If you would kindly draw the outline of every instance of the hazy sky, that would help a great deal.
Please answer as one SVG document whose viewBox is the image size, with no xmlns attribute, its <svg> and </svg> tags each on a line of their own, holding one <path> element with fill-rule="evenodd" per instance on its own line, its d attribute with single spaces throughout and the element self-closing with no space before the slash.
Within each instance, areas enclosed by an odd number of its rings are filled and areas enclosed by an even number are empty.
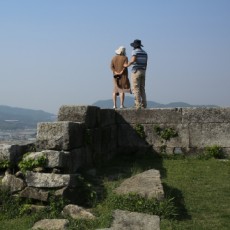
<svg viewBox="0 0 230 230">
<path fill-rule="evenodd" d="M 60 105 L 90 105 L 99 100 L 110 99 L 113 87 L 112 82 L 112 73 L 110 69 L 110 62 L 115 53 L 114 51 L 121 45 L 126 46 L 128 59 L 130 59 L 132 50 L 130 43 L 135 39 L 141 39 L 149 58 L 146 80 L 147 99 L 158 103 L 183 102 L 194 104 L 213 104 L 221 106 L 230 106 L 230 0 L 119 0 L 113 1 L 105 0 L 0 0 L 0 105 L 44 110 L 48 112 L 57 113 Z"/>
</svg>

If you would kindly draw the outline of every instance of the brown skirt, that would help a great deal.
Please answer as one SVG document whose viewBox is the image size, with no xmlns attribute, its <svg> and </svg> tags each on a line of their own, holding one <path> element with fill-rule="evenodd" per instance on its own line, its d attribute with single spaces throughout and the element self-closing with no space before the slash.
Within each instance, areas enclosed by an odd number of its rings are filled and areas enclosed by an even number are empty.
<svg viewBox="0 0 230 230">
<path fill-rule="evenodd" d="M 131 93 L 130 84 L 129 77 L 128 79 L 127 75 L 122 75 L 121 78 L 118 79 L 114 78 L 113 77 L 114 88 L 113 93 Z"/>
</svg>

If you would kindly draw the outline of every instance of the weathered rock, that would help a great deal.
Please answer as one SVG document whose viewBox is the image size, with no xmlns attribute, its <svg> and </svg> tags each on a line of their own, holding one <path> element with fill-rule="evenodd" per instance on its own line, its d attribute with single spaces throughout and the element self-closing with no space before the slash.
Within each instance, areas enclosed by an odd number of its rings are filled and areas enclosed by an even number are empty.
<svg viewBox="0 0 230 230">
<path fill-rule="evenodd" d="M 29 171 L 27 171 L 25 177 L 26 181 L 28 186 L 32 187 L 43 188 L 59 188 L 67 186 L 72 187 L 76 187 L 78 183 L 79 174 L 60 174 L 40 173 L 36 173 Z"/>
<path fill-rule="evenodd" d="M 38 123 L 38 126 L 36 144 L 37 148 L 41 150 L 53 150 L 66 151 L 80 147 L 84 145 L 84 135 L 82 135 L 84 132 L 84 124 L 75 122 L 62 121 L 64 122 L 46 122 Z"/>
<path fill-rule="evenodd" d="M 118 194 L 125 194 L 134 193 L 139 194 L 139 195 L 149 199 L 151 198 L 155 198 L 159 200 L 163 199 L 164 198 L 164 194 L 163 187 L 161 183 L 160 175 L 159 171 L 154 169 L 150 169 L 150 170 L 144 172 L 136 175 L 123 181 L 119 187 L 114 190 Z"/>
<path fill-rule="evenodd" d="M 124 211 L 120 210 L 116 210 L 114 213 L 113 218 L 114 216 L 114 221 L 112 225 L 113 228 L 119 230 L 117 229 L 130 230 L 160 230 L 160 219 L 158 216 L 140 213 Z"/>
<path fill-rule="evenodd" d="M 21 178 L 17 178 L 16 176 L 6 173 L 2 180 L 2 186 L 3 186 L 8 189 L 13 193 L 13 192 L 17 192 L 20 191 L 25 188 L 26 184 Z"/>
<path fill-rule="evenodd" d="M 94 106 L 72 106 L 64 105 L 60 107 L 58 115 L 58 121 L 65 121 L 80 122 L 85 123 L 86 127 L 89 128 L 93 128 L 98 126 L 100 118 L 100 110 L 98 107 Z"/>
<path fill-rule="evenodd" d="M 48 191 L 44 191 L 41 189 L 34 188 L 32 187 L 27 187 L 19 193 L 19 196 L 26 198 L 38 200 L 43 201 L 48 201 L 49 193 Z"/>
<path fill-rule="evenodd" d="M 95 219 L 95 216 L 91 213 L 83 208 L 77 205 L 70 204 L 66 206 L 65 206 L 62 212 L 62 215 L 70 216 L 71 218 L 76 219 Z"/>
<path fill-rule="evenodd" d="M 119 210 L 115 210 L 113 216 L 114 219 L 112 224 L 111 228 L 101 229 L 99 230 L 160 230 L 160 219 L 158 216 L 140 213 L 135 212 L 131 212 Z"/>
<path fill-rule="evenodd" d="M 31 228 L 34 230 L 66 230 L 69 224 L 69 221 L 66 219 L 45 219 L 41 220 L 35 223 L 33 227 Z"/>
</svg>

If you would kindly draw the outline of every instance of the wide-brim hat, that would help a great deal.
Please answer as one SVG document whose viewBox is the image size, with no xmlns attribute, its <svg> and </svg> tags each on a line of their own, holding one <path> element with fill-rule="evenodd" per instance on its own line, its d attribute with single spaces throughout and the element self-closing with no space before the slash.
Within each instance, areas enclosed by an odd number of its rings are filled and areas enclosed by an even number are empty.
<svg viewBox="0 0 230 230">
<path fill-rule="evenodd" d="M 120 46 L 116 51 L 115 49 L 115 53 L 119 55 L 121 54 L 125 54 L 126 50 L 124 46 Z"/>
<path fill-rule="evenodd" d="M 130 46 L 135 47 L 133 48 L 138 47 L 143 47 L 142 43 L 141 45 L 141 40 L 137 39 L 136 40 L 135 39 L 133 43 L 130 43 Z"/>
</svg>

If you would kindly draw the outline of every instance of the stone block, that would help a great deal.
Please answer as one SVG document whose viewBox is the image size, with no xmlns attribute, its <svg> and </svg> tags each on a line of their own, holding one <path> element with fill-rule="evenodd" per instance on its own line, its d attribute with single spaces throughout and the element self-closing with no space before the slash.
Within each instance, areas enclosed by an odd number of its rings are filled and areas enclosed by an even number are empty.
<svg viewBox="0 0 230 230">
<path fill-rule="evenodd" d="M 117 110 L 117 115 L 116 117 L 117 123 L 141 124 L 150 124 L 154 123 L 156 124 L 169 123 L 173 123 L 177 124 L 182 122 L 182 109 L 175 108 L 171 108 L 159 109 L 147 108 L 149 109 L 145 109 L 139 110 L 131 109 Z"/>
<path fill-rule="evenodd" d="M 57 230 L 67 230 L 69 225 L 69 220 L 65 219 L 42 219 L 35 223 L 33 227 L 32 226 L 32 230 L 52 230 L 50 229 Z"/>
<path fill-rule="evenodd" d="M 25 177 L 26 182 L 28 186 L 32 187 L 41 188 L 59 188 L 67 186 L 70 187 L 76 187 L 78 183 L 79 174 L 63 174 L 43 173 L 36 173 L 29 171 L 27 171 Z"/>
<path fill-rule="evenodd" d="M 74 219 L 95 219 L 96 217 L 91 213 L 82 207 L 81 207 L 77 205 L 76 205 L 68 204 L 70 205 L 66 205 L 63 209 L 62 214 L 64 216 L 69 216 Z"/>
<path fill-rule="evenodd" d="M 64 105 L 60 107 L 58 114 L 58 121 L 65 121 L 80 122 L 85 124 L 87 128 L 93 128 L 98 126 L 100 121 L 100 108 L 95 106 L 72 106 Z"/>
<path fill-rule="evenodd" d="M 8 188 L 12 193 L 20 191 L 26 187 L 26 183 L 20 178 L 17 178 L 16 176 L 6 173 L 2 180 L 2 186 Z"/>
<path fill-rule="evenodd" d="M 161 200 L 164 198 L 164 194 L 163 187 L 161 183 L 160 175 L 159 171 L 154 169 L 150 169 L 142 173 L 137 174 L 134 176 L 123 181 L 118 188 L 114 189 L 117 194 L 125 194 L 134 193 L 148 199 L 155 198 L 159 200 Z"/>
<path fill-rule="evenodd" d="M 41 189 L 39 189 L 31 187 L 27 187 L 19 193 L 19 196 L 22 197 L 30 199 L 33 199 L 41 201 L 46 201 L 44 202 L 48 201 L 49 193 L 48 191 L 44 191 Z"/>
<path fill-rule="evenodd" d="M 41 150 L 62 150 L 66 151 L 80 147 L 84 145 L 84 128 L 85 128 L 84 124 L 75 122 L 69 122 L 66 121 L 62 122 L 46 122 L 38 123 L 38 126 L 36 144 L 37 148 Z"/>
<path fill-rule="evenodd" d="M 203 148 L 209 146 L 218 145 L 222 147 L 230 147 L 230 123 L 194 123 L 189 125 L 190 143 L 189 141 L 190 145 L 189 147 L 194 148 Z"/>
<path fill-rule="evenodd" d="M 141 213 L 125 211 L 121 210 L 115 210 L 113 214 L 113 218 L 114 218 L 112 225 L 112 227 L 108 229 L 115 230 L 141 230 L 160 230 L 160 220 L 159 216 Z"/>
<path fill-rule="evenodd" d="M 182 111 L 182 115 L 183 119 L 182 122 L 185 123 L 230 123 L 230 108 L 184 108 Z"/>
</svg>

